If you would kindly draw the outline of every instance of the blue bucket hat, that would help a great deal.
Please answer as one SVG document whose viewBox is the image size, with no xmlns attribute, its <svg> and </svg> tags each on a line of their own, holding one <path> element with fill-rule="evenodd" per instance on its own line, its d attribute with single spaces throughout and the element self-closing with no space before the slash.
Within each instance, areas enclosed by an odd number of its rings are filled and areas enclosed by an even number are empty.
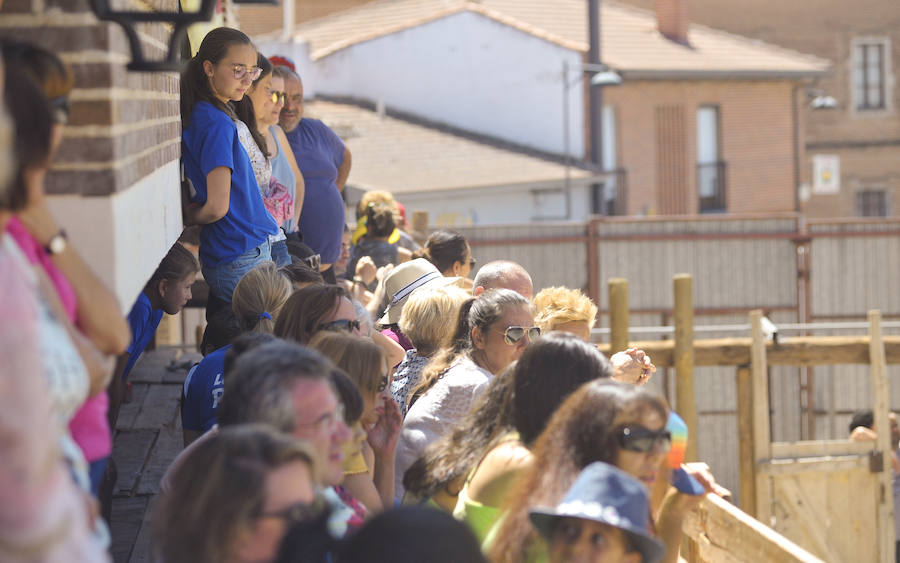
<svg viewBox="0 0 900 563">
<path fill-rule="evenodd" d="M 568 491 L 564 499 L 557 507 L 548 509 L 533 509 L 529 513 L 532 524 L 547 540 L 551 539 L 555 525 L 561 518 L 578 518 L 606 524 L 623 530 L 640 553 L 644 563 L 655 563 L 661 560 L 665 552 L 665 546 L 648 530 L 649 514 L 649 500 L 646 488 L 641 482 L 615 467 L 602 462 L 595 462 L 585 468 Z"/>
</svg>

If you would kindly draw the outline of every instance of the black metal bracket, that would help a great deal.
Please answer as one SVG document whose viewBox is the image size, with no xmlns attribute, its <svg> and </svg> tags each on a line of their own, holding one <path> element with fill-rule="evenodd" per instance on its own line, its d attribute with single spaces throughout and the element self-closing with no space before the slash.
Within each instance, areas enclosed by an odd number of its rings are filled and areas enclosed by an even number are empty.
<svg viewBox="0 0 900 563">
<path fill-rule="evenodd" d="M 200 9 L 196 12 L 161 12 L 115 11 L 110 8 L 108 0 L 91 0 L 91 6 L 98 19 L 116 23 L 122 27 L 128 40 L 133 60 L 127 65 L 128 70 L 140 72 L 164 72 L 181 70 L 182 64 L 180 57 L 182 44 L 189 26 L 196 23 L 208 22 L 213 18 L 217 0 L 203 0 Z M 135 27 L 139 23 L 171 23 L 173 28 L 169 42 L 168 53 L 163 61 L 148 61 L 144 56 L 142 46 Z"/>
</svg>

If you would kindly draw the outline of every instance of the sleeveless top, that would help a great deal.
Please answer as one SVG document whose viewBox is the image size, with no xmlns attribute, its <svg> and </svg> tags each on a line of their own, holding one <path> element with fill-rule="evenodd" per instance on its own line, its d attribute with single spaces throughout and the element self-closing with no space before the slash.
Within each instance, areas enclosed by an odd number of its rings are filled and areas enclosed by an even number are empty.
<svg viewBox="0 0 900 563">
<path fill-rule="evenodd" d="M 291 198 L 296 203 L 296 194 L 297 180 L 291 167 L 284 150 L 279 141 L 275 131 L 275 126 L 270 126 L 270 130 L 274 138 L 277 151 L 275 155 L 270 158 L 271 166 L 271 176 L 286 187 Z M 280 226 L 288 233 L 293 231 L 296 226 L 292 216 Z"/>
<path fill-rule="evenodd" d="M 467 524 L 474 534 L 480 544 L 484 542 L 489 532 L 502 514 L 502 508 L 484 504 L 470 498 L 468 494 L 468 485 L 487 455 L 487 453 L 469 473 L 463 486 L 458 495 L 457 504 L 452 514 L 455 518 Z M 519 440 L 518 432 L 511 432 L 498 442 L 488 453 L 498 446 L 506 442 Z"/>
</svg>

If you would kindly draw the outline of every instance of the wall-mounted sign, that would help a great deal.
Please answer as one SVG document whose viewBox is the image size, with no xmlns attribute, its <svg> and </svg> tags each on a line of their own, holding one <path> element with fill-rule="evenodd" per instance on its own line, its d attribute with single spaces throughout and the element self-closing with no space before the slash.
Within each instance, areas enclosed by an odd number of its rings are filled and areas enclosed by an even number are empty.
<svg viewBox="0 0 900 563">
<path fill-rule="evenodd" d="M 837 194 L 840 190 L 840 157 L 836 155 L 813 155 L 813 194 Z"/>
</svg>

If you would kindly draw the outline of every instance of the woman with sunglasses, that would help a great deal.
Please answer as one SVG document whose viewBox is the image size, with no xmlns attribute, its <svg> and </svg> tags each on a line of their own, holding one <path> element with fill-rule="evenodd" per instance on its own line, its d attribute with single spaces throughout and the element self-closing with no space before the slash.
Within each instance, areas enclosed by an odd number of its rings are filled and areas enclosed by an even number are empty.
<svg viewBox="0 0 900 563">
<path fill-rule="evenodd" d="M 203 274 L 212 296 L 207 309 L 207 316 L 231 302 L 235 286 L 245 273 L 257 265 L 272 258 L 270 237 L 279 233 L 278 226 L 266 208 L 258 188 L 251 161 L 238 136 L 238 119 L 232 103 L 241 100 L 261 71 L 256 50 L 247 36 L 238 30 L 218 27 L 205 36 L 196 55 L 189 61 L 181 78 L 182 154 L 185 175 L 191 186 L 191 203 L 184 210 L 186 224 L 202 225 L 200 237 L 200 254 Z"/>
<path fill-rule="evenodd" d="M 162 492 L 154 508 L 151 523 L 151 550 L 154 560 L 169 563 L 211 563 L 218 562 L 247 563 L 272 560 L 277 554 L 280 543 L 286 532 L 294 523 L 314 520 L 321 515 L 325 505 L 317 490 L 319 460 L 305 443 L 262 424 L 247 424 L 225 428 L 199 443 L 174 470 L 168 490 Z"/>
<path fill-rule="evenodd" d="M 588 382 L 566 399 L 553 416 L 535 444 L 533 461 L 518 480 L 506 512 L 486 541 L 493 562 L 547 561 L 547 547 L 530 523 L 529 510 L 536 507 L 554 506 L 559 504 L 582 470 L 593 462 L 600 461 L 613 465 L 635 478 L 650 489 L 657 483 L 665 457 L 671 446 L 671 437 L 666 428 L 669 412 L 664 400 L 641 387 L 605 380 Z M 655 528 L 667 546 L 667 560 L 677 556 L 681 538 L 681 524 L 685 514 L 703 498 L 673 491 L 659 507 L 652 507 L 651 514 L 656 514 Z"/>
<path fill-rule="evenodd" d="M 426 447 L 459 425 L 475 401 L 486 389 L 492 377 L 499 374 L 511 363 L 520 357 L 528 344 L 540 335 L 540 329 L 533 325 L 533 311 L 531 303 L 516 292 L 504 289 L 487 291 L 479 297 L 470 299 L 461 306 L 451 345 L 436 354 L 424 371 L 420 383 L 410 394 L 409 409 L 405 418 L 397 455 L 397 481 L 395 487 L 399 499 L 403 496 L 402 476 L 413 463 L 424 454 Z"/>
<path fill-rule="evenodd" d="M 343 487 L 364 504 L 371 514 L 393 505 L 394 493 L 394 456 L 402 422 L 399 408 L 390 395 L 388 385 L 388 367 L 383 350 L 367 338 L 355 338 L 343 332 L 321 331 L 309 341 L 309 346 L 321 353 L 347 374 L 356 383 L 363 400 L 363 411 L 354 429 L 354 435 L 362 434 L 364 440 L 356 441 L 345 459 Z"/>
<path fill-rule="evenodd" d="M 258 53 L 257 64 L 261 71 L 242 100 L 234 103 L 237 116 L 238 137 L 250 157 L 258 187 L 267 209 L 281 229 L 274 237 L 270 237 L 273 259 L 281 267 L 291 262 L 286 242 L 286 233 L 292 232 L 295 227 L 300 207 L 295 205 L 296 178 L 300 173 L 292 152 L 288 158 L 280 148 L 278 134 L 284 137 L 284 133 L 277 126 L 278 117 L 284 101 L 283 79 L 274 77 L 272 64 L 262 55 Z M 282 90 L 273 89 L 273 83 L 280 86 Z M 280 166 L 276 175 L 276 156 Z M 304 194 L 301 175 L 301 199 Z M 286 137 L 281 146 L 287 146 Z"/>
</svg>

